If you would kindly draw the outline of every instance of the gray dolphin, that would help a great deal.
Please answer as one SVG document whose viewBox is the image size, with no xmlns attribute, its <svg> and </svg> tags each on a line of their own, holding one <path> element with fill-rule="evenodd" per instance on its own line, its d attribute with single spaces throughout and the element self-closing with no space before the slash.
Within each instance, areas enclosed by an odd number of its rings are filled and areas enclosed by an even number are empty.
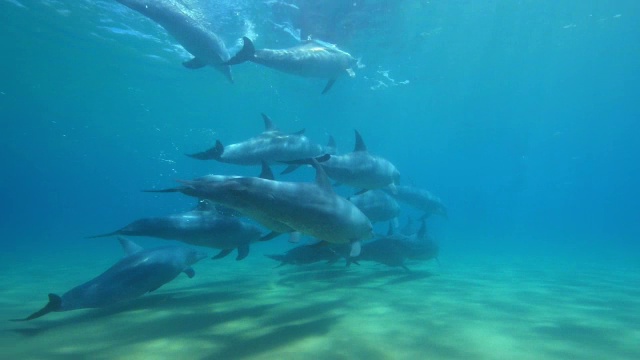
<svg viewBox="0 0 640 360">
<path fill-rule="evenodd" d="M 339 76 L 347 74 L 351 77 L 355 76 L 353 69 L 357 64 L 357 60 L 348 53 L 339 49 L 334 45 L 317 40 L 308 40 L 297 46 L 285 49 L 261 49 L 257 50 L 249 38 L 243 37 L 244 44 L 242 49 L 225 64 L 232 65 L 239 64 L 247 61 L 251 61 L 283 72 L 305 77 L 311 77 L 329 79 L 321 94 L 324 94 L 329 91 Z"/>
<path fill-rule="evenodd" d="M 384 158 L 370 154 L 359 132 L 355 130 L 355 144 L 354 151 L 350 153 L 341 155 L 331 155 L 329 159 L 320 163 L 327 175 L 339 183 L 361 189 L 360 193 L 368 190 L 386 187 L 393 189 L 399 181 L 400 173 L 392 163 Z M 297 165 L 295 161 L 289 162 L 293 165 L 283 171 L 282 174 L 288 173 L 294 170 Z"/>
<path fill-rule="evenodd" d="M 108 306 L 122 301 L 134 299 L 153 291 L 177 277 L 182 272 L 186 273 L 191 279 L 195 274 L 191 266 L 208 255 L 198 251 L 183 247 L 163 247 L 145 250 L 133 242 L 123 238 L 118 238 L 125 252 L 126 256 L 97 277 L 68 291 L 61 296 L 49 294 L 49 303 L 40 310 L 23 319 L 16 319 L 11 321 L 27 321 L 43 316 L 50 312 L 57 312 L 88 308 L 98 308 Z"/>
<path fill-rule="evenodd" d="M 219 259 L 229 254 L 232 250 L 237 248 L 238 254 L 235 260 L 242 260 L 248 255 L 250 244 L 261 239 L 262 231 L 258 227 L 245 222 L 236 217 L 220 215 L 212 204 L 205 200 L 199 202 L 198 206 L 193 210 L 183 213 L 166 216 L 139 219 L 114 232 L 90 237 L 93 238 L 116 235 L 135 236 L 146 236 L 179 241 L 193 245 L 222 249 L 213 259 Z"/>
<path fill-rule="evenodd" d="M 316 168 L 316 180 L 312 183 L 302 183 L 275 181 L 264 177 L 236 177 L 221 181 L 179 181 L 185 185 L 177 188 L 155 191 L 151 192 L 179 192 L 202 199 L 207 199 L 238 211 L 277 232 L 289 232 L 296 231 L 330 243 L 340 244 L 351 243 L 351 256 L 357 256 L 360 251 L 361 241 L 373 236 L 372 226 L 368 218 L 354 205 L 334 192 L 326 175 L 315 159 L 311 159 L 310 163 Z M 263 173 L 270 171 L 267 164 L 263 161 Z"/>
<path fill-rule="evenodd" d="M 408 186 L 396 186 L 392 189 L 384 189 L 397 200 L 407 204 L 417 209 L 425 212 L 423 218 L 426 218 L 433 214 L 436 214 L 448 218 L 447 210 L 440 198 L 435 196 L 431 193 L 429 191 L 414 187 Z"/>
<path fill-rule="evenodd" d="M 335 142 L 330 135 L 328 146 L 324 146 L 311 142 L 304 134 L 304 130 L 289 134 L 277 130 L 273 124 L 272 120 L 265 114 L 261 114 L 263 118 L 265 126 L 265 130 L 260 134 L 244 141 L 226 146 L 223 146 L 221 142 L 217 140 L 215 146 L 203 152 L 187 155 L 196 159 L 205 160 L 213 159 L 221 162 L 242 165 L 259 165 L 263 160 L 268 163 L 288 161 L 311 158 L 320 156 L 326 153 L 330 154 L 335 153 Z"/>
<path fill-rule="evenodd" d="M 396 201 L 391 196 L 380 190 L 371 190 L 360 194 L 352 196 L 348 198 L 355 205 L 369 218 L 372 223 L 392 220 L 396 219 L 400 212 L 400 207 Z"/>
<path fill-rule="evenodd" d="M 387 235 L 380 238 L 394 243 L 396 247 L 402 255 L 408 259 L 425 261 L 438 258 L 439 252 L 439 246 L 433 239 L 428 236 L 426 229 L 426 219 L 422 219 L 420 227 L 416 233 L 408 235 L 401 233 L 394 233 L 391 225 L 387 234 Z"/>
<path fill-rule="evenodd" d="M 328 246 L 323 246 L 320 244 L 311 244 L 307 245 L 303 245 L 295 247 L 287 251 L 283 254 L 268 254 L 264 256 L 280 262 L 279 267 L 289 264 L 290 265 L 304 265 L 324 261 L 331 263 L 335 262 L 340 259 L 342 255 Z"/>
<path fill-rule="evenodd" d="M 182 47 L 194 56 L 191 60 L 184 62 L 184 66 L 190 69 L 198 69 L 207 66 L 211 66 L 222 72 L 230 82 L 233 82 L 230 67 L 224 63 L 231 58 L 223 41 L 213 32 L 209 30 L 178 6 L 179 3 L 155 0 L 115 0 L 120 3 L 138 12 L 152 20 L 164 28 L 171 36 L 175 38 Z"/>
</svg>

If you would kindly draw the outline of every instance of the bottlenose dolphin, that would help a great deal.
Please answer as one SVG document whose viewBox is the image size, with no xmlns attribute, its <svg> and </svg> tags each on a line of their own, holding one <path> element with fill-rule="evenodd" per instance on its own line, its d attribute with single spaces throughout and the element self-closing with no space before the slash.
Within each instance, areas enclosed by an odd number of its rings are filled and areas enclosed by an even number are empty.
<svg viewBox="0 0 640 360">
<path fill-rule="evenodd" d="M 93 238 L 116 235 L 135 236 L 146 236 L 179 241 L 193 245 L 221 249 L 220 253 L 213 258 L 219 259 L 229 254 L 232 250 L 237 248 L 238 254 L 236 260 L 243 260 L 249 254 L 249 245 L 253 242 L 260 240 L 262 231 L 258 227 L 245 222 L 236 217 L 220 215 L 212 204 L 204 200 L 199 202 L 198 206 L 193 210 L 183 213 L 166 216 L 139 219 L 114 232 L 90 237 Z"/>
<path fill-rule="evenodd" d="M 355 132 L 355 144 L 354 151 L 350 153 L 342 155 L 331 155 L 329 159 L 320 163 L 327 175 L 339 183 L 361 189 L 359 193 L 367 190 L 376 189 L 387 187 L 393 191 L 397 182 L 399 182 L 400 174 L 394 165 L 386 159 L 378 156 L 374 156 L 369 153 L 365 144 L 357 129 Z M 284 170 L 282 174 L 288 173 L 294 170 L 299 165 L 296 161 L 286 162 L 293 165 Z"/>
<path fill-rule="evenodd" d="M 435 214 L 448 218 L 447 210 L 440 198 L 435 196 L 426 190 L 409 186 L 395 186 L 394 188 L 384 189 L 397 200 L 407 204 L 417 209 L 425 212 L 422 218 L 428 218 L 430 215 Z"/>
<path fill-rule="evenodd" d="M 394 243 L 401 254 L 408 259 L 425 261 L 438 258 L 439 251 L 439 247 L 437 243 L 427 235 L 426 226 L 426 220 L 422 219 L 420 227 L 416 234 L 407 235 L 400 233 L 394 233 L 391 225 L 387 234 L 387 235 L 381 238 Z"/>
<path fill-rule="evenodd" d="M 396 219 L 400 212 L 400 207 L 396 201 L 391 196 L 380 190 L 370 190 L 358 195 L 354 195 L 348 198 L 355 205 L 369 218 L 372 223 L 392 220 L 396 225 L 397 221 Z"/>
<path fill-rule="evenodd" d="M 353 69 L 357 64 L 357 60 L 348 53 L 339 49 L 334 45 L 317 40 L 308 40 L 297 46 L 285 49 L 261 49 L 257 50 L 249 38 L 243 37 L 244 47 L 225 64 L 232 65 L 239 64 L 247 61 L 251 61 L 283 72 L 306 77 L 324 78 L 329 80 L 321 93 L 324 94 L 329 91 L 339 76 L 347 74 L 351 77 L 355 76 Z"/>
<path fill-rule="evenodd" d="M 152 292 L 175 278 L 183 271 L 191 278 L 196 274 L 190 266 L 207 256 L 207 255 L 198 251 L 183 247 L 163 247 L 145 250 L 133 242 L 123 238 L 118 238 L 125 252 L 126 256 L 97 277 L 68 291 L 61 296 L 54 294 L 49 294 L 49 302 L 44 308 L 23 319 L 15 319 L 11 321 L 27 321 L 43 316 L 50 312 L 57 312 L 88 308 L 96 308 L 108 306 L 123 301 L 137 298 L 148 292 Z"/>
<path fill-rule="evenodd" d="M 353 204 L 335 193 L 324 171 L 315 159 L 310 159 L 311 164 L 316 168 L 316 178 L 314 183 L 301 183 L 277 181 L 262 177 L 235 177 L 220 181 L 179 181 L 185 185 L 177 188 L 155 191 L 151 192 L 179 192 L 202 199 L 207 199 L 238 211 L 277 232 L 287 232 L 296 231 L 319 239 L 328 243 L 341 244 L 351 244 L 351 256 L 357 256 L 360 251 L 360 242 L 373 236 L 372 226 L 368 218 Z M 267 164 L 263 162 L 263 172 L 269 172 Z"/>
<path fill-rule="evenodd" d="M 322 261 L 326 261 L 328 263 L 333 263 L 340 259 L 343 256 L 328 246 L 323 246 L 316 244 L 309 244 L 295 247 L 287 251 L 283 254 L 268 254 L 264 256 L 280 262 L 279 267 L 289 264 L 290 265 L 303 265 L 310 264 Z"/>
<path fill-rule="evenodd" d="M 284 133 L 276 129 L 271 119 L 266 114 L 261 114 L 263 118 L 265 126 L 265 130 L 259 135 L 238 143 L 232 144 L 225 147 L 218 139 L 215 146 L 203 152 L 186 155 L 201 160 L 207 160 L 212 159 L 221 162 L 242 165 L 257 165 L 264 161 L 268 163 L 297 160 L 320 156 L 327 153 L 331 154 L 335 152 L 335 142 L 330 135 L 328 146 L 322 146 L 312 142 L 304 135 L 304 130 L 289 134 Z"/>
<path fill-rule="evenodd" d="M 209 30 L 178 6 L 178 2 L 171 2 L 155 0 L 115 0 L 120 3 L 138 12 L 152 20 L 164 28 L 183 48 L 194 56 L 191 60 L 184 62 L 184 66 L 190 69 L 198 69 L 207 66 L 211 66 L 222 72 L 230 82 L 233 82 L 230 67 L 224 63 L 231 58 L 223 41 L 213 32 Z"/>
</svg>

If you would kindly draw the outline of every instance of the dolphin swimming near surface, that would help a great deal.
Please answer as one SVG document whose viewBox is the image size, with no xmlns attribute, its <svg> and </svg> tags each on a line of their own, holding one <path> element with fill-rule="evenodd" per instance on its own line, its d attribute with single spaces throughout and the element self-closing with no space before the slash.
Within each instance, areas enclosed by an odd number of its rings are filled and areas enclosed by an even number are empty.
<svg viewBox="0 0 640 360">
<path fill-rule="evenodd" d="M 91 280 L 68 291 L 61 296 L 54 294 L 49 294 L 49 302 L 45 307 L 25 318 L 11 321 L 26 321 L 36 319 L 49 313 L 89 308 L 98 308 L 108 306 L 122 301 L 131 300 L 153 291 L 174 279 L 183 271 L 191 278 L 196 274 L 190 266 L 208 256 L 204 253 L 188 248 L 171 246 L 145 250 L 133 242 L 123 238 L 118 238 L 126 254 L 123 258 L 100 275 Z"/>
<path fill-rule="evenodd" d="M 243 37 L 244 47 L 224 64 L 234 65 L 249 61 L 269 67 L 283 72 L 306 77 L 324 78 L 329 80 L 321 93 L 324 94 L 329 91 L 339 76 L 346 74 L 352 77 L 356 75 L 352 69 L 357 65 L 357 60 L 348 53 L 339 49 L 334 45 L 317 40 L 308 40 L 297 46 L 285 49 L 262 49 L 256 50 L 254 45 L 249 38 Z"/>
<path fill-rule="evenodd" d="M 433 214 L 439 215 L 448 218 L 447 210 L 440 198 L 435 196 L 427 190 L 409 186 L 396 186 L 392 189 L 383 189 L 397 200 L 425 212 L 423 218 L 426 218 Z"/>
<path fill-rule="evenodd" d="M 220 253 L 213 258 L 218 259 L 229 254 L 232 250 L 237 248 L 238 254 L 236 260 L 243 260 L 249 254 L 249 245 L 253 242 L 260 240 L 262 232 L 258 227 L 245 222 L 236 217 L 220 215 L 212 204 L 205 200 L 200 202 L 196 208 L 188 212 L 166 216 L 139 219 L 114 232 L 90 237 L 92 238 L 116 235 L 135 236 L 146 236 L 179 241 L 193 245 L 221 249 Z"/>
<path fill-rule="evenodd" d="M 324 171 L 314 158 L 309 162 L 316 168 L 316 178 L 314 183 L 302 183 L 277 181 L 262 177 L 235 177 L 227 180 L 214 182 L 208 181 L 179 181 L 184 185 L 178 188 L 150 191 L 154 192 L 179 192 L 202 199 L 207 199 L 238 211 L 277 232 L 289 232 L 296 231 L 329 243 L 340 244 L 351 244 L 351 256 L 358 256 L 361 242 L 373 236 L 372 225 L 368 218 L 353 204 L 335 193 Z M 263 173 L 269 172 L 267 164 L 263 162 Z"/>
<path fill-rule="evenodd" d="M 341 155 L 331 155 L 329 159 L 320 163 L 320 165 L 329 177 L 341 184 L 348 185 L 360 189 L 362 193 L 367 190 L 376 189 L 387 187 L 393 191 L 395 184 L 399 182 L 400 174 L 396 168 L 391 162 L 384 158 L 370 154 L 359 132 L 356 129 L 355 134 L 356 143 L 353 152 Z M 288 162 L 293 165 L 284 170 L 282 174 L 288 173 L 294 170 L 299 165 L 296 161 Z"/>
<path fill-rule="evenodd" d="M 225 146 L 218 140 L 215 146 L 203 152 L 187 155 L 191 157 L 202 160 L 207 160 L 212 159 L 221 162 L 242 165 L 259 165 L 263 161 L 268 163 L 288 161 L 317 157 L 322 155 L 335 153 L 335 142 L 330 135 L 328 146 L 322 146 L 312 142 L 304 135 L 304 130 L 289 134 L 277 130 L 273 124 L 272 120 L 266 115 L 262 114 L 263 119 L 265 126 L 265 130 L 260 134 L 241 142 Z"/>
<path fill-rule="evenodd" d="M 229 60 L 230 56 L 224 42 L 213 32 L 209 30 L 182 9 L 177 3 L 157 0 L 115 0 L 131 9 L 136 11 L 152 20 L 161 26 L 173 37 L 177 40 L 180 45 L 194 57 L 182 64 L 189 69 L 198 69 L 207 66 L 212 66 L 224 74 L 230 82 L 233 82 L 230 67 L 224 63 Z"/>
</svg>

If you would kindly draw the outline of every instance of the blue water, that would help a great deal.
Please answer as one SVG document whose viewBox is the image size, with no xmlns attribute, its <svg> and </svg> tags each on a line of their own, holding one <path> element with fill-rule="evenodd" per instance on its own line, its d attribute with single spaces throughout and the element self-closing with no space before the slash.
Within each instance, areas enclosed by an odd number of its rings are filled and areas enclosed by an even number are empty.
<svg viewBox="0 0 640 360">
<path fill-rule="evenodd" d="M 268 2 L 238 1 L 186 1 L 232 48 L 243 35 L 252 35 L 258 47 L 277 48 L 292 46 L 300 35 L 294 15 L 312 7 L 304 21 L 324 29 L 326 39 L 358 58 L 364 66 L 356 70 L 356 78 L 341 77 L 327 95 L 320 95 L 325 81 L 296 77 L 247 63 L 233 67 L 234 85 L 213 69 L 187 70 L 180 63 L 189 57 L 165 31 L 151 21 L 113 1 L 0 0 L 0 148 L 2 171 L 0 178 L 0 225 L 4 257 L 18 262 L 41 254 L 89 253 L 117 257 L 118 249 L 110 243 L 86 241 L 86 236 L 113 230 L 141 217 L 171 214 L 189 209 L 193 202 L 178 195 L 152 195 L 139 190 L 173 186 L 176 179 L 187 179 L 209 173 L 257 174 L 260 169 L 193 160 L 183 155 L 210 147 L 218 137 L 228 144 L 253 136 L 262 130 L 261 111 L 269 115 L 283 132 L 306 128 L 306 135 L 323 144 L 330 134 L 336 138 L 340 153 L 352 150 L 354 128 L 361 132 L 370 152 L 390 159 L 402 173 L 402 183 L 422 187 L 441 197 L 449 210 L 449 219 L 431 219 L 431 231 L 441 244 L 441 261 L 449 257 L 517 256 L 523 260 L 543 257 L 556 264 L 602 262 L 603 266 L 638 262 L 640 225 L 637 209 L 640 178 L 640 126 L 640 2 L 631 0 L 516 1 L 506 0 L 440 1 L 328 1 L 322 8 L 328 21 L 321 22 L 311 0 L 290 1 L 300 9 Z M 284 250 L 289 247 L 281 240 L 267 247 Z M 311 173 L 300 173 L 288 179 L 307 180 Z M 143 238 L 144 245 L 159 244 Z"/>
</svg>

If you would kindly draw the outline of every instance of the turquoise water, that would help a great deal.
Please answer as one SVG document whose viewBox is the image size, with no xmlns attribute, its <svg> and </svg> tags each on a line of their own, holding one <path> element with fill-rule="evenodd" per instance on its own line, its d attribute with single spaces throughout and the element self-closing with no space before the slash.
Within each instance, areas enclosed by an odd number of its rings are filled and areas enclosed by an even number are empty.
<svg viewBox="0 0 640 360">
<path fill-rule="evenodd" d="M 196 278 L 180 277 L 154 294 L 114 308 L 53 314 L 26 324 L 6 323 L 2 328 L 3 346 L 13 358 L 123 358 L 153 356 L 204 358 L 296 358 L 313 354 L 327 358 L 414 358 L 425 354 L 435 358 L 638 358 L 638 285 L 640 224 L 636 209 L 640 171 L 637 160 L 640 80 L 640 3 L 633 1 L 394 1 L 328 2 L 320 9 L 310 1 L 295 2 L 299 10 L 267 2 L 226 2 L 182 1 L 233 48 L 242 35 L 251 35 L 258 47 L 281 48 L 296 45 L 297 25 L 314 30 L 361 60 L 355 78 L 341 77 L 329 93 L 321 96 L 324 80 L 297 77 L 247 63 L 233 67 L 234 85 L 213 69 L 187 70 L 180 63 L 189 57 L 161 27 L 114 1 L 47 1 L 0 0 L 0 146 L 3 168 L 0 184 L 3 291 L 1 314 L 7 319 L 25 316 L 43 305 L 49 292 L 60 293 L 100 273 L 121 256 L 113 239 L 86 240 L 86 236 L 117 229 L 137 218 L 181 212 L 193 207 L 190 199 L 177 195 L 152 195 L 139 190 L 174 186 L 176 179 L 188 179 L 209 173 L 255 175 L 260 169 L 193 160 L 183 155 L 210 147 L 217 138 L 229 144 L 262 132 L 261 112 L 268 114 L 281 130 L 293 132 L 305 127 L 308 137 L 322 144 L 333 134 L 341 154 L 352 150 L 354 129 L 359 130 L 372 153 L 389 158 L 402 173 L 402 183 L 428 189 L 441 198 L 449 209 L 449 219 L 429 218 L 429 231 L 441 246 L 439 262 L 409 264 L 412 274 L 371 264 L 345 269 L 340 265 L 276 269 L 262 254 L 287 251 L 291 246 L 284 238 L 254 245 L 247 260 L 205 260 L 195 265 Z M 310 181 L 312 174 L 301 170 L 284 180 Z M 138 242 L 147 248 L 167 243 L 144 237 Z"/>
</svg>

